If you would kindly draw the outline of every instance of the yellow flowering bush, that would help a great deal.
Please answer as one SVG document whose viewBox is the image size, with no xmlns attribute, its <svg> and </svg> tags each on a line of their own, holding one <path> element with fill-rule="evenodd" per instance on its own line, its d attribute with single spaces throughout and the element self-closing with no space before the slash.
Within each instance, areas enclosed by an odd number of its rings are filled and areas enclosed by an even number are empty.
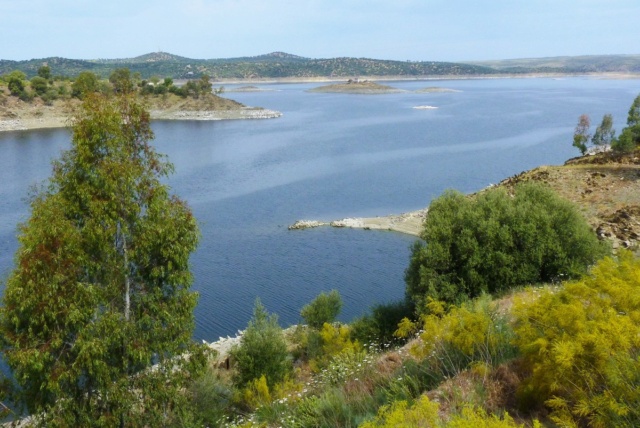
<svg viewBox="0 0 640 428">
<path fill-rule="evenodd" d="M 552 409 L 552 419 L 561 426 L 587 425 L 592 426 L 640 426 L 640 263 L 631 253 L 622 252 L 617 261 L 607 257 L 594 267 L 590 275 L 578 281 L 568 283 L 558 292 L 545 291 L 536 300 L 530 295 L 519 298 L 514 307 L 516 338 L 514 342 L 521 351 L 530 376 L 521 386 L 520 397 L 526 405 L 543 402 Z"/>
</svg>

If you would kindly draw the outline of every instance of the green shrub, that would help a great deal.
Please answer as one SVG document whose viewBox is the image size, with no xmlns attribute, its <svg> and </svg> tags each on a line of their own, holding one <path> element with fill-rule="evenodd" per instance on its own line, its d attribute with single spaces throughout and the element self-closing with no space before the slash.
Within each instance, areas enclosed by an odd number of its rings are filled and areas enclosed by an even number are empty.
<svg viewBox="0 0 640 428">
<path fill-rule="evenodd" d="M 380 304 L 373 306 L 370 313 L 358 318 L 351 323 L 351 334 L 353 339 L 365 344 L 372 341 L 381 344 L 394 343 L 398 339 L 394 335 L 399 323 L 405 318 L 413 318 L 415 309 L 414 305 L 406 299 L 386 304 Z"/>
<path fill-rule="evenodd" d="M 206 426 L 218 426 L 228 413 L 231 406 L 233 393 L 226 383 L 222 380 L 214 369 L 209 369 L 191 385 L 190 389 L 196 421 L 197 420 Z"/>
<path fill-rule="evenodd" d="M 407 296 L 417 304 L 419 311 L 429 298 L 452 303 L 485 293 L 503 292 L 515 286 L 552 281 L 559 278 L 580 276 L 592 264 L 606 253 L 606 246 L 599 241 L 575 206 L 541 184 L 526 183 L 515 186 L 513 196 L 503 188 L 494 188 L 481 193 L 472 198 L 455 191 L 449 191 L 432 202 L 421 236 L 427 245 L 417 242 L 413 248 L 409 267 L 406 272 Z"/>
<path fill-rule="evenodd" d="M 264 375 L 270 388 L 274 387 L 277 383 L 282 382 L 292 369 L 292 365 L 282 329 L 277 323 L 277 315 L 273 314 L 269 315 L 258 298 L 255 304 L 253 316 L 241 338 L 240 344 L 232 348 L 231 356 L 235 363 L 237 371 L 235 379 L 236 384 L 242 387 Z"/>
<path fill-rule="evenodd" d="M 330 323 L 334 322 L 342 307 L 342 300 L 338 290 L 333 290 L 328 293 L 321 292 L 312 302 L 302 308 L 300 313 L 306 324 L 312 328 L 318 330 L 322 328 L 325 323 Z"/>
</svg>

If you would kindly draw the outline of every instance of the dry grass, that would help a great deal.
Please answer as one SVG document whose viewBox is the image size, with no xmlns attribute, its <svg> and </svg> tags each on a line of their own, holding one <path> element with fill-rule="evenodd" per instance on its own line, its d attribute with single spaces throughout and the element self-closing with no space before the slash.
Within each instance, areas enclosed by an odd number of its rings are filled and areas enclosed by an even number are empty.
<svg viewBox="0 0 640 428">
<path fill-rule="evenodd" d="M 527 171 L 502 181 L 499 185 L 511 187 L 520 182 L 533 181 L 545 183 L 563 197 L 575 203 L 600 238 L 612 241 L 614 250 L 620 247 L 632 248 L 637 251 L 640 234 L 640 154 L 637 150 L 634 154 L 614 158 L 608 153 L 572 159 L 563 166 L 544 166 Z"/>
</svg>

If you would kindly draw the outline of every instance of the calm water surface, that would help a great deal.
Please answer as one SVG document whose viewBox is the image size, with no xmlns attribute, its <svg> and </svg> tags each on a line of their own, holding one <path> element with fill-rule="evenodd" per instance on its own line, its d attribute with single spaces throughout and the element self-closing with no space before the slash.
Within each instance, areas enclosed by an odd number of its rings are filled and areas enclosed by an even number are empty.
<svg viewBox="0 0 640 428">
<path fill-rule="evenodd" d="M 188 201 L 201 224 L 202 241 L 192 260 L 196 290 L 201 294 L 196 313 L 196 339 L 213 340 L 245 327 L 257 295 L 271 312 L 277 312 L 283 326 L 299 321 L 299 309 L 322 290 L 338 289 L 344 298 L 343 321 L 362 314 L 371 304 L 399 299 L 404 293 L 403 274 L 414 238 L 397 233 L 325 228 L 289 232 L 286 227 L 298 219 L 329 220 L 352 216 L 373 216 L 419 209 L 448 187 L 470 193 L 516 173 L 543 164 L 559 164 L 578 153 L 571 145 L 573 129 L 580 114 L 589 113 L 596 125 L 604 113 L 612 113 L 618 131 L 624 124 L 628 109 L 640 89 L 639 80 L 568 79 L 515 79 L 388 83 L 410 91 L 433 85 L 460 90 L 454 93 L 362 95 L 305 93 L 311 84 L 262 85 L 273 91 L 256 93 L 229 93 L 225 95 L 246 104 L 281 110 L 284 116 L 274 120 L 207 122 L 153 122 L 158 150 L 168 155 L 177 171 L 168 181 L 175 193 Z M 69 132 L 62 129 L 0 133 L 0 275 L 7 277 L 17 245 L 16 225 L 29 217 L 26 199 L 30 187 L 51 175 L 50 161 L 69 146 Z M 436 105 L 436 110 L 415 110 L 418 105 Z"/>
</svg>

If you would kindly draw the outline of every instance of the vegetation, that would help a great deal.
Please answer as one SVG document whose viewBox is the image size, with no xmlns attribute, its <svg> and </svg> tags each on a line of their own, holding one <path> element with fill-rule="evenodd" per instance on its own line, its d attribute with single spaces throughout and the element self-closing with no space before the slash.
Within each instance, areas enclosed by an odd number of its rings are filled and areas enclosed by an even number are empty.
<svg viewBox="0 0 640 428">
<path fill-rule="evenodd" d="M 301 315 L 303 319 L 310 328 L 319 329 L 326 323 L 332 323 L 334 322 L 342 307 L 342 300 L 338 291 L 333 289 L 331 292 L 327 293 L 322 292 L 310 303 L 302 308 Z"/>
<path fill-rule="evenodd" d="M 485 293 L 502 293 L 514 287 L 578 276 L 586 271 L 591 264 L 605 254 L 606 249 L 597 239 L 575 206 L 557 196 L 543 185 L 528 183 L 515 186 L 511 195 L 503 188 L 491 188 L 471 198 L 451 190 L 431 203 L 421 236 L 426 245 L 416 241 L 406 274 L 407 296 L 422 311 L 429 299 L 456 302 Z"/>
<path fill-rule="evenodd" d="M 56 162 L 47 187 L 32 198 L 30 219 L 20 227 L 20 247 L 16 255 L 16 266 L 6 284 L 0 318 L 3 352 L 16 384 L 14 400 L 24 404 L 39 426 L 158 426 L 178 421 L 189 406 L 182 392 L 203 354 L 192 344 L 193 312 L 198 297 L 189 288 L 192 280 L 187 259 L 199 241 L 197 223 L 185 203 L 171 194 L 162 181 L 173 168 L 148 143 L 154 137 L 149 126 L 149 114 L 130 96 L 111 97 L 87 96 L 75 119 L 71 149 Z M 191 358 L 178 358 L 188 352 Z"/>
<path fill-rule="evenodd" d="M 7 281 L 0 317 L 1 344 L 14 378 L 4 380 L 13 392 L 12 398 L 34 416 L 30 423 L 37 426 L 218 426 L 349 427 L 432 426 L 439 427 L 640 426 L 640 261 L 618 247 L 616 258 L 598 259 L 608 251 L 589 227 L 579 211 L 543 184 L 521 183 L 528 180 L 552 183 L 553 168 L 539 169 L 507 179 L 499 186 L 468 197 L 451 190 L 432 202 L 422 236 L 426 243 L 415 245 L 406 274 L 408 300 L 379 305 L 350 325 L 335 322 L 343 303 L 338 291 L 323 292 L 299 311 L 306 325 L 283 330 L 257 299 L 252 320 L 230 355 L 213 356 L 191 342 L 195 296 L 189 289 L 188 257 L 198 243 L 197 225 L 188 207 L 162 184 L 172 166 L 150 146 L 149 117 L 136 95 L 201 97 L 213 90 L 206 75 L 184 89 L 175 87 L 171 78 L 145 80 L 123 68 L 108 83 L 91 72 L 75 79 L 76 96 L 85 100 L 75 119 L 71 149 L 56 163 L 49 184 L 31 198 L 31 218 L 21 226 L 16 266 Z M 607 206 L 631 222 L 637 206 L 637 159 L 632 155 L 616 155 L 627 167 L 579 164 L 556 168 L 581 172 L 576 183 L 565 178 L 564 187 L 554 184 L 559 193 L 571 188 L 587 204 Z M 596 146 L 639 143 L 640 96 L 630 110 L 626 128 L 616 141 L 611 116 L 607 114 L 591 137 L 587 117 L 577 133 Z M 42 97 L 64 86 L 43 66 L 33 78 L 16 71 L 2 78 L 30 97 Z M 633 223 L 621 223 L 611 234 L 632 246 Z M 605 154 L 581 158 L 572 162 L 607 162 L 612 158 Z M 612 199 L 591 199 L 598 182 Z M 600 238 L 610 232 L 591 218 Z"/>
<path fill-rule="evenodd" d="M 615 139 L 615 131 L 613 128 L 613 117 L 609 114 L 605 114 L 600 125 L 597 128 L 593 136 L 589 133 L 590 119 L 588 115 L 584 114 L 580 116 L 579 121 L 574 133 L 573 145 L 580 150 L 583 155 L 588 151 L 588 146 L 589 140 L 596 149 L 601 150 L 609 148 L 616 154 L 632 153 L 640 144 L 640 94 L 634 100 L 628 114 L 627 121 L 627 125 L 622 131 L 619 137 Z"/>
<path fill-rule="evenodd" d="M 237 372 L 235 383 L 240 386 L 246 386 L 253 382 L 259 381 L 264 376 L 267 387 L 273 387 L 284 380 L 291 371 L 292 367 L 282 329 L 277 322 L 277 315 L 273 314 L 269 315 L 259 299 L 257 299 L 254 308 L 253 316 L 241 339 L 240 345 L 231 350 L 231 356 L 237 365 Z"/>
</svg>

